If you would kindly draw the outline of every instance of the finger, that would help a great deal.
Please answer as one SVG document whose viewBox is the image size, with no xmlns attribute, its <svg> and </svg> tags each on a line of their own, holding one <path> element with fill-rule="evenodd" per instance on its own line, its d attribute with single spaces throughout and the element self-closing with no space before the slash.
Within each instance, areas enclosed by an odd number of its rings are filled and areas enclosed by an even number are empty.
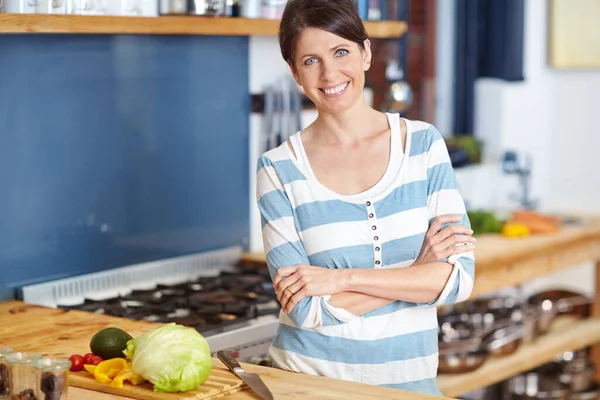
<svg viewBox="0 0 600 400">
<path fill-rule="evenodd" d="M 299 291 L 292 296 L 291 297 L 285 307 L 286 312 L 287 314 L 291 313 L 296 305 L 297 304 L 305 297 L 306 297 L 306 291 L 303 287 L 303 289 Z"/>
<path fill-rule="evenodd" d="M 273 281 L 276 290 L 281 280 L 286 277 L 292 274 L 296 271 L 297 267 L 295 266 L 289 266 L 285 267 L 282 267 L 278 269 Z"/>
<path fill-rule="evenodd" d="M 283 292 L 298 281 L 300 277 L 299 274 L 296 274 L 296 273 L 284 278 L 280 281 L 280 282 L 278 286 L 277 291 Z"/>
<path fill-rule="evenodd" d="M 285 311 L 285 307 L 289 300 L 289 298 L 293 295 L 287 290 L 279 292 L 277 294 L 279 302 L 283 310 L 284 309 Z"/>
<path fill-rule="evenodd" d="M 450 247 L 460 243 L 475 243 L 477 240 L 473 237 L 469 235 L 455 234 L 451 236 L 442 241 L 439 245 L 443 251 L 444 250 L 450 248 Z"/>
<path fill-rule="evenodd" d="M 445 256 L 441 258 L 447 258 L 451 256 L 452 255 L 470 252 L 470 251 L 474 251 L 476 246 L 472 243 L 468 243 L 470 244 L 452 246 L 444 251 L 443 254 Z"/>
<path fill-rule="evenodd" d="M 281 295 L 281 299 L 280 303 L 283 310 L 287 313 L 287 309 L 289 301 L 293 297 L 294 293 L 289 290 L 289 288 L 281 292 L 280 297 Z"/>
<path fill-rule="evenodd" d="M 435 244 L 443 242 L 446 239 L 455 235 L 466 235 L 471 236 L 473 232 L 469 227 L 462 225 L 450 225 L 445 227 L 432 238 L 432 242 Z"/>
<path fill-rule="evenodd" d="M 299 279 L 298 280 L 289 286 L 287 287 L 286 291 L 288 291 L 294 294 L 297 293 L 302 290 L 302 289 L 306 284 L 306 283 Z"/>
<path fill-rule="evenodd" d="M 427 235 L 434 235 L 441 230 L 443 225 L 448 223 L 461 221 L 462 217 L 459 215 L 442 215 L 444 216 L 439 216 L 435 218 L 432 224 L 427 233 Z"/>
</svg>

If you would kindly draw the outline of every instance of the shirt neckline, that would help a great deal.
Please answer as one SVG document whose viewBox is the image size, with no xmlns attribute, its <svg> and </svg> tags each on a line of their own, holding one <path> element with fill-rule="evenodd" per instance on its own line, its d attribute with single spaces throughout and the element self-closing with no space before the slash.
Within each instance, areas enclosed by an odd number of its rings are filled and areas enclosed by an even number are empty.
<svg viewBox="0 0 600 400">
<path fill-rule="evenodd" d="M 289 148 L 290 156 L 292 160 L 303 174 L 311 181 L 317 185 L 331 197 L 350 202 L 359 202 L 376 197 L 386 191 L 390 186 L 400 171 L 405 153 L 409 153 L 410 149 L 410 126 L 409 121 L 403 118 L 407 126 L 407 130 L 405 151 L 403 151 L 400 128 L 400 118 L 398 114 L 390 113 L 386 113 L 390 130 L 390 154 L 389 161 L 383 176 L 371 188 L 359 193 L 348 195 L 339 194 L 321 183 L 316 177 L 312 169 L 304 148 L 300 131 L 290 137 L 290 142 L 297 157 L 294 156 Z"/>
</svg>

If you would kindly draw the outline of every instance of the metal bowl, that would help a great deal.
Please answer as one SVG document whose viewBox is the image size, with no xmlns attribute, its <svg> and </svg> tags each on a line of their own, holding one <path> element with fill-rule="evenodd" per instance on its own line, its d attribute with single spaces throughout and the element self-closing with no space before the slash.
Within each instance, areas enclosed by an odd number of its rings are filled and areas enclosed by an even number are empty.
<svg viewBox="0 0 600 400">
<path fill-rule="evenodd" d="M 491 332 L 483 341 L 485 348 L 493 355 L 508 355 L 514 353 L 521 345 L 524 332 L 523 326 L 519 325 L 514 326 L 509 326 L 497 329 Z"/>
<path fill-rule="evenodd" d="M 600 385 L 596 384 L 593 384 L 590 388 L 584 391 L 576 392 L 572 392 L 570 395 L 569 399 L 572 400 L 596 400 L 600 399 Z"/>
<path fill-rule="evenodd" d="M 450 374 L 470 372 L 479 368 L 486 360 L 488 356 L 487 352 L 483 350 L 470 351 L 453 353 L 440 353 L 439 358 L 439 363 L 438 372 L 442 374 Z"/>
<path fill-rule="evenodd" d="M 569 386 L 558 381 L 553 376 L 544 374 L 540 372 L 528 372 L 528 373 L 517 375 L 511 378 L 506 381 L 507 391 L 511 396 L 511 400 L 532 400 L 536 399 L 555 400 L 569 400 L 569 396 L 571 392 Z"/>
<path fill-rule="evenodd" d="M 590 388 L 593 384 L 593 379 L 595 374 L 595 370 L 594 366 L 590 365 L 584 370 L 579 372 L 565 372 L 559 375 L 559 380 L 564 383 L 570 385 L 571 389 L 575 392 L 579 392 L 584 391 Z"/>
</svg>

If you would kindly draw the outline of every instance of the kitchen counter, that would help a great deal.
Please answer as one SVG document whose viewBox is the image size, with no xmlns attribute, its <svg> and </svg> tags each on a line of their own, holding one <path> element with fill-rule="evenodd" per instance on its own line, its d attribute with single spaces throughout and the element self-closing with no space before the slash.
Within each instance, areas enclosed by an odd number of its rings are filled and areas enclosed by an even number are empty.
<svg viewBox="0 0 600 400">
<path fill-rule="evenodd" d="M 72 310 L 68 311 L 27 304 L 19 301 L 0 302 L 0 343 L 2 347 L 9 347 L 17 351 L 33 351 L 52 356 L 67 357 L 73 354 L 84 354 L 89 351 L 89 342 L 94 333 L 106 327 L 115 326 L 128 332 L 135 337 L 155 328 L 161 324 L 112 317 L 104 315 Z M 443 398 L 393 389 L 295 373 L 249 364 L 242 364 L 246 370 L 260 374 L 276 399 L 342 399 L 346 400 L 361 399 L 433 400 Z M 69 387 L 69 398 L 79 400 L 124 400 L 128 398 L 74 387 Z M 223 397 L 223 399 L 248 400 L 257 399 L 249 389 Z M 222 363 L 215 358 L 212 365 L 222 367 Z"/>
</svg>

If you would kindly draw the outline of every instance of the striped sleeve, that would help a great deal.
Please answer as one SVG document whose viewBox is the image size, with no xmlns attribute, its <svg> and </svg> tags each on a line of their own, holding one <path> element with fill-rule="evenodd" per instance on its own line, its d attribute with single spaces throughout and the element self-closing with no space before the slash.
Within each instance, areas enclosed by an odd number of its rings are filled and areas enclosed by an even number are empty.
<svg viewBox="0 0 600 400">
<path fill-rule="evenodd" d="M 427 139 L 430 144 L 427 156 L 427 184 L 429 227 L 435 218 L 442 215 L 461 215 L 462 219 L 457 224 L 471 227 L 466 211 L 464 202 L 460 194 L 446 145 L 442 136 L 435 127 L 429 126 L 427 134 Z M 435 307 L 444 304 L 451 304 L 468 299 L 472 291 L 475 274 L 475 264 L 474 255 L 472 251 L 453 255 L 446 260 L 439 260 L 453 265 L 453 270 L 439 297 L 433 301 L 423 305 Z"/>
<path fill-rule="evenodd" d="M 264 155 L 258 160 L 257 185 L 257 203 L 261 215 L 263 240 L 267 263 L 271 277 L 274 278 L 278 269 L 282 267 L 302 264 L 310 265 L 307 255 L 298 233 L 293 214 L 293 209 L 284 187 L 272 161 Z M 345 323 L 359 317 L 343 309 L 334 307 L 329 301 L 330 296 L 313 296 L 302 299 L 294 308 L 286 320 L 301 328 L 313 328 L 321 326 L 334 325 Z"/>
</svg>

